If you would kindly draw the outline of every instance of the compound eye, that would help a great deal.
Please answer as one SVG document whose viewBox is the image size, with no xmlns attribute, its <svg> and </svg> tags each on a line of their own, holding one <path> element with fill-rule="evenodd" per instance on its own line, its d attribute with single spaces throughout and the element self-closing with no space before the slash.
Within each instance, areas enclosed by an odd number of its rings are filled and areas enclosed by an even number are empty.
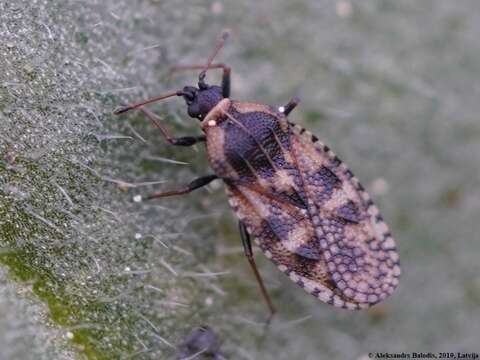
<svg viewBox="0 0 480 360">
<path fill-rule="evenodd" d="M 184 95 L 183 95 L 186 100 L 186 101 L 191 103 L 194 100 L 195 96 L 194 94 L 189 92 L 185 92 Z"/>
<path fill-rule="evenodd" d="M 199 114 L 199 110 L 198 105 L 195 104 L 188 107 L 188 115 L 191 117 L 196 118 Z"/>
</svg>

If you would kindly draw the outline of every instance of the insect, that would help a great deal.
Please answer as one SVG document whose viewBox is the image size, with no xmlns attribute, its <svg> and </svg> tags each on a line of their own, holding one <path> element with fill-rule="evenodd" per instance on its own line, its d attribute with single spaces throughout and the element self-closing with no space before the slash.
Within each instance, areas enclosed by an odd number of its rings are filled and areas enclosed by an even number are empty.
<svg viewBox="0 0 480 360">
<path fill-rule="evenodd" d="M 399 258 L 394 239 L 378 210 L 360 183 L 348 168 L 331 150 L 308 131 L 289 121 L 287 117 L 300 101 L 295 97 L 279 109 L 263 104 L 243 102 L 230 99 L 230 66 L 212 62 L 226 41 L 225 33 L 219 41 L 205 64 L 176 66 L 174 70 L 199 69 L 198 87 L 192 86 L 116 110 L 114 114 L 120 114 L 132 109 L 140 109 L 160 131 L 171 145 L 189 146 L 199 142 L 205 143 L 209 161 L 214 173 L 194 180 L 184 187 L 176 190 L 151 194 L 147 199 L 186 194 L 219 178 L 224 182 L 231 206 L 239 219 L 239 229 L 245 253 L 272 316 L 275 310 L 256 265 L 252 250 L 251 237 L 270 260 L 295 283 L 309 293 L 328 304 L 347 309 L 365 309 L 383 300 L 391 294 L 398 285 L 400 273 Z M 186 103 L 189 116 L 199 120 L 203 135 L 172 137 L 153 113 L 145 109 L 144 105 L 175 96 L 182 97 Z M 204 80 L 209 69 L 223 69 L 221 86 L 209 85 Z"/>
<path fill-rule="evenodd" d="M 199 359 L 200 354 L 213 360 L 225 360 L 226 358 L 220 350 L 221 344 L 220 340 L 216 333 L 208 326 L 200 326 L 192 331 L 176 348 L 176 359 L 180 360 L 193 359 Z"/>
</svg>

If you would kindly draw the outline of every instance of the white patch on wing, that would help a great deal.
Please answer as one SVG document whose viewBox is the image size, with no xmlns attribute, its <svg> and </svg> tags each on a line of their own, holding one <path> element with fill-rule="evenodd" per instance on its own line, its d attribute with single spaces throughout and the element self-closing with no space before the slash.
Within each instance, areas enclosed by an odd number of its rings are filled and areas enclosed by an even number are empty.
<svg viewBox="0 0 480 360">
<path fill-rule="evenodd" d="M 309 234 L 308 227 L 307 229 L 308 223 L 304 226 L 300 223 L 293 227 L 293 229 L 288 232 L 287 239 L 282 239 L 282 245 L 292 253 L 296 253 L 297 249 L 304 244 L 309 240 L 312 234 Z"/>
<path fill-rule="evenodd" d="M 293 178 L 286 170 L 280 170 L 276 171 L 273 177 L 273 183 L 277 191 L 287 191 L 295 188 L 295 186 Z"/>
</svg>

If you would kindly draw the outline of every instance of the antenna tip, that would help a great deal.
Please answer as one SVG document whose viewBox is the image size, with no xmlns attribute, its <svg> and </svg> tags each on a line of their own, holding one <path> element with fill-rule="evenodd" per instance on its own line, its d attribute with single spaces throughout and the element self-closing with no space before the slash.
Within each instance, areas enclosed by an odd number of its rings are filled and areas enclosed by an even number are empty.
<svg viewBox="0 0 480 360">
<path fill-rule="evenodd" d="M 125 107 L 121 107 L 114 110 L 113 113 L 114 115 L 118 115 L 123 113 L 131 109 L 130 105 Z"/>
</svg>

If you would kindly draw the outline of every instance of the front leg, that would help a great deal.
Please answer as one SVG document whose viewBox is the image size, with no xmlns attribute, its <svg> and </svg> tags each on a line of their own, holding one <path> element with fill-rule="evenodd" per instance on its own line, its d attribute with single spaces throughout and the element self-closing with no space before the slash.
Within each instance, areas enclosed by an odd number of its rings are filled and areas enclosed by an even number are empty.
<svg viewBox="0 0 480 360">
<path fill-rule="evenodd" d="M 170 132 L 160 123 L 158 117 L 154 113 L 142 107 L 138 109 L 140 109 L 155 126 L 159 129 L 164 137 L 170 144 L 178 146 L 191 146 L 199 142 L 205 142 L 206 140 L 205 135 L 191 136 L 179 137 L 175 137 L 171 136 Z"/>
<path fill-rule="evenodd" d="M 218 63 L 216 64 L 211 64 L 207 69 L 217 69 L 221 68 L 223 71 L 221 88 L 222 86 L 222 94 L 224 98 L 230 98 L 231 71 L 230 67 L 222 63 Z M 203 70 L 206 65 L 198 64 L 193 64 L 191 65 L 177 65 L 172 67 L 170 71 L 173 72 L 183 70 Z"/>
<path fill-rule="evenodd" d="M 288 116 L 291 111 L 300 103 L 300 99 L 298 97 L 294 97 L 285 105 L 280 107 L 279 110 L 281 112 L 287 116 Z"/>
<path fill-rule="evenodd" d="M 135 202 L 139 202 L 143 200 L 148 200 L 156 198 L 173 196 L 186 194 L 191 192 L 201 187 L 205 186 L 215 179 L 218 179 L 218 176 L 213 174 L 214 175 L 209 175 L 201 177 L 196 179 L 191 182 L 185 187 L 170 191 L 155 193 L 147 196 L 143 198 L 140 196 L 135 196 L 134 199 Z"/>
</svg>

